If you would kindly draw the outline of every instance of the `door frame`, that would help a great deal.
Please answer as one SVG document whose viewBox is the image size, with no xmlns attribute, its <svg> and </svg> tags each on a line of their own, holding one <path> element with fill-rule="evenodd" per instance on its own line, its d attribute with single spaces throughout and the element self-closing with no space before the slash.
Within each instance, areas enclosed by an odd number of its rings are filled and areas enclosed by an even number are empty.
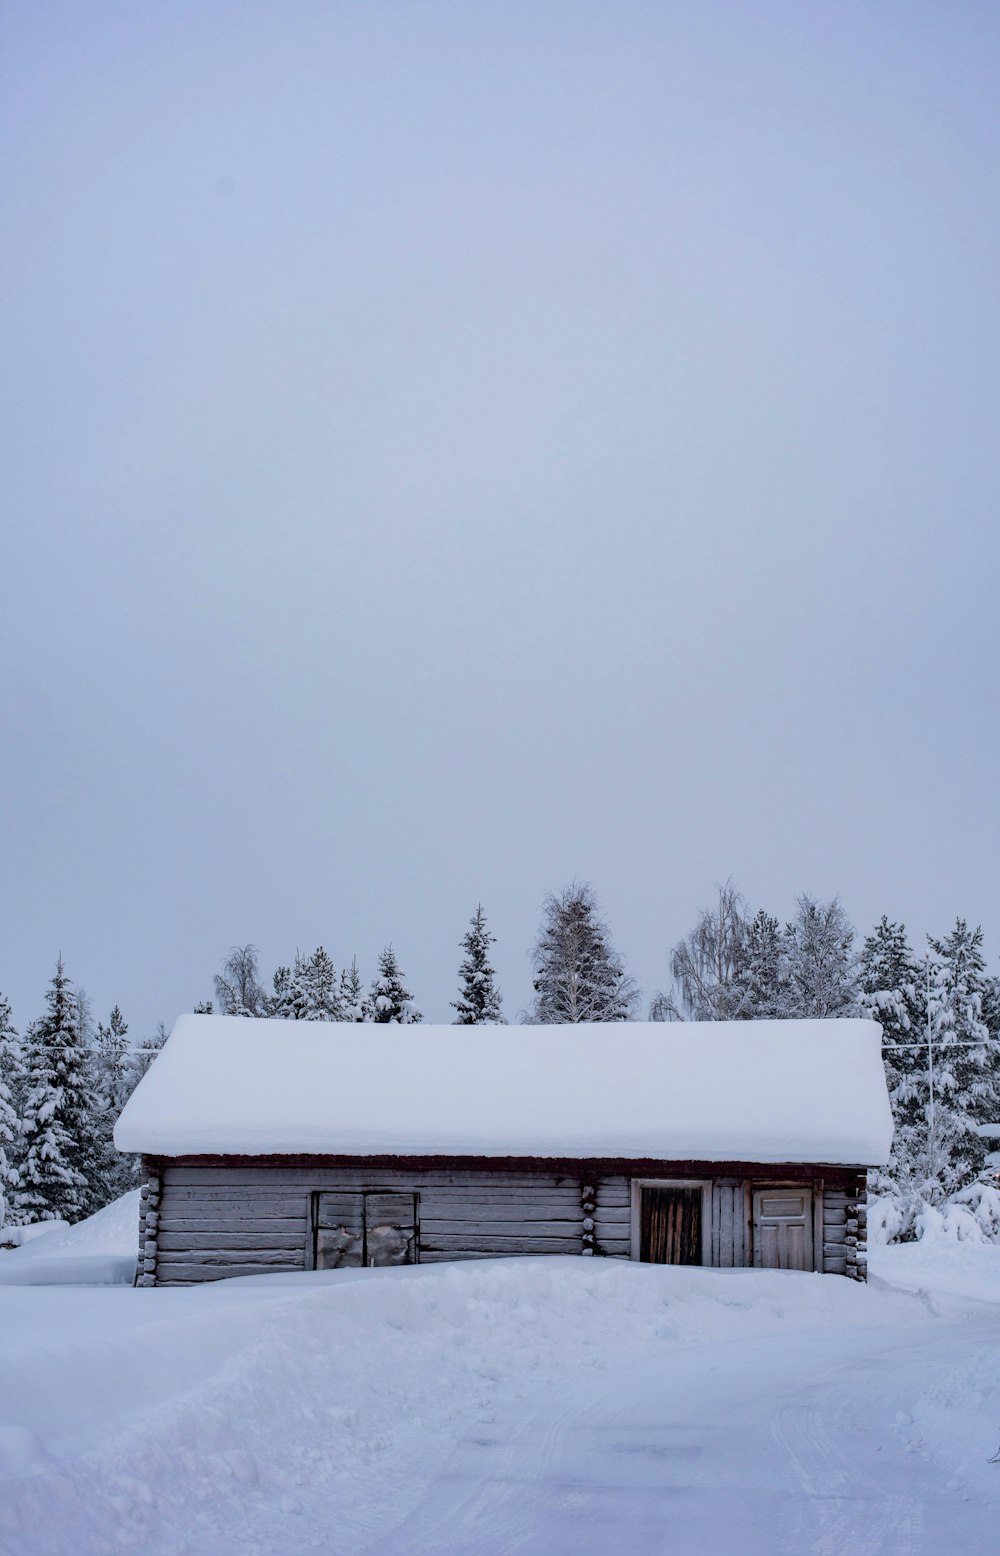
<svg viewBox="0 0 1000 1556">
<path fill-rule="evenodd" d="M 631 1179 L 630 1200 L 630 1259 L 640 1263 L 641 1247 L 641 1193 L 644 1188 L 699 1188 L 701 1192 L 701 1266 L 709 1266 L 711 1261 L 711 1231 L 712 1183 L 710 1179 L 698 1178 L 659 1177 L 653 1178 L 644 1177 Z"/>
</svg>

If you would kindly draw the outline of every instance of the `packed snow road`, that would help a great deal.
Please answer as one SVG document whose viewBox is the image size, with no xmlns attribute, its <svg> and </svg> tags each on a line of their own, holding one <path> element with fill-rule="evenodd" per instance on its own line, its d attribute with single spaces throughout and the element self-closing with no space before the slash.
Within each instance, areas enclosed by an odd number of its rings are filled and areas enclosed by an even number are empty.
<svg viewBox="0 0 1000 1556">
<path fill-rule="evenodd" d="M 987 1361 L 983 1333 L 951 1335 L 928 1366 L 928 1335 L 886 1348 L 884 1331 L 856 1334 L 839 1363 L 815 1334 L 692 1347 L 628 1363 L 609 1381 L 568 1382 L 491 1426 L 467 1434 L 447 1468 L 438 1474 L 405 1526 L 364 1548 L 375 1556 L 518 1552 L 528 1556 L 564 1556 L 621 1551 L 623 1556 L 815 1553 L 825 1556 L 913 1556 L 919 1552 L 998 1556 L 1000 1501 L 987 1514 L 976 1490 L 996 1491 L 972 1464 L 965 1478 L 949 1458 L 941 1463 L 899 1402 L 914 1403 L 914 1380 L 965 1375 Z M 1000 1325 L 993 1325 L 993 1345 L 1000 1344 Z"/>
<path fill-rule="evenodd" d="M 683 1270 L 568 1259 L 487 1261 L 436 1267 L 238 1280 L 193 1290 L 0 1286 L 0 1552 L 8 1556 L 95 1556 L 130 1548 L 155 1556 L 301 1556 L 419 1556 L 423 1553 L 546 1556 L 772 1556 L 997 1556 L 1000 1546 L 1000 1466 L 987 1463 L 1000 1445 L 1000 1301 L 1000 1249 L 981 1249 L 976 1300 L 952 1280 L 947 1294 L 908 1291 L 878 1280 L 866 1289 L 836 1278 L 764 1272 Z M 906 1279 L 923 1283 L 911 1259 Z"/>
</svg>

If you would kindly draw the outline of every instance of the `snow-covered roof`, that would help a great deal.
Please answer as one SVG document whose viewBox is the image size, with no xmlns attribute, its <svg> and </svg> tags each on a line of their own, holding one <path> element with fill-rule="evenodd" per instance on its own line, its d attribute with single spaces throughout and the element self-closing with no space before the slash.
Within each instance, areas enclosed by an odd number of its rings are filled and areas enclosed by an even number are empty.
<svg viewBox="0 0 1000 1556">
<path fill-rule="evenodd" d="M 640 1158 L 875 1165 L 888 1159 L 892 1128 L 876 1023 L 861 1020 L 479 1027 L 302 1022 L 183 1015 L 123 1111 L 114 1134 L 119 1150 L 157 1155 L 245 1154 L 442 1155 Z"/>
</svg>

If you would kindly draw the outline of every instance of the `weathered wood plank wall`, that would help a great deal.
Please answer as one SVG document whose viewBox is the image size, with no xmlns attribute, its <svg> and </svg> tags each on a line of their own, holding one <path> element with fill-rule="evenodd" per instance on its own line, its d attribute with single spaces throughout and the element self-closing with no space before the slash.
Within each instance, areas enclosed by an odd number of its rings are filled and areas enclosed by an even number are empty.
<svg viewBox="0 0 1000 1556">
<path fill-rule="evenodd" d="M 714 1179 L 712 1190 L 711 1264 L 718 1267 L 741 1267 L 752 1262 L 750 1255 L 750 1205 L 747 1180 L 735 1177 Z"/>
</svg>

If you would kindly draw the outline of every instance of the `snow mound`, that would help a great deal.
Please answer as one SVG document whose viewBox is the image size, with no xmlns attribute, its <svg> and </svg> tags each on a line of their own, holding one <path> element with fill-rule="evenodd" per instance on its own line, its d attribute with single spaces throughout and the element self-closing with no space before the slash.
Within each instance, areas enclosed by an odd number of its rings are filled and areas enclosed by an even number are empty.
<svg viewBox="0 0 1000 1556">
<path fill-rule="evenodd" d="M 61 1220 L 41 1221 L 19 1226 L 6 1225 L 0 1228 L 0 1251 L 20 1247 L 38 1237 L 47 1235 L 54 1231 L 61 1231 L 67 1229 L 71 1223 Z"/>
<path fill-rule="evenodd" d="M 931 1298 L 946 1297 L 1000 1304 L 1000 1245 L 974 1239 L 960 1240 L 950 1235 L 936 1235 L 932 1232 L 919 1241 L 869 1248 L 869 1276 L 879 1282 L 885 1282 L 899 1289 L 922 1293 Z"/>
<path fill-rule="evenodd" d="M 83 1221 L 71 1226 L 61 1222 L 41 1224 L 41 1231 L 31 1228 L 33 1235 L 18 1248 L 0 1253 L 0 1285 L 112 1285 L 131 1284 L 135 1272 L 138 1244 L 139 1192 L 136 1188 Z"/>
</svg>

